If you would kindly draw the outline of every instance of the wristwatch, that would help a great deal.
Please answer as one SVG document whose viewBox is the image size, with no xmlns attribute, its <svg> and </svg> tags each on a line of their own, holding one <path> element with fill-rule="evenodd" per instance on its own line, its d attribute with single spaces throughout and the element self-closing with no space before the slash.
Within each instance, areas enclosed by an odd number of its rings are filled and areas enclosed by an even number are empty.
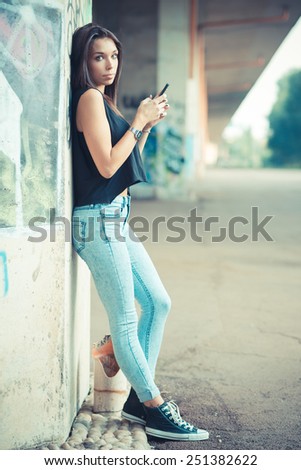
<svg viewBox="0 0 301 470">
<path fill-rule="evenodd" d="M 142 131 L 137 129 L 133 127 L 132 127 L 128 130 L 131 131 L 134 135 L 135 139 L 138 141 L 140 140 L 143 134 Z"/>
</svg>

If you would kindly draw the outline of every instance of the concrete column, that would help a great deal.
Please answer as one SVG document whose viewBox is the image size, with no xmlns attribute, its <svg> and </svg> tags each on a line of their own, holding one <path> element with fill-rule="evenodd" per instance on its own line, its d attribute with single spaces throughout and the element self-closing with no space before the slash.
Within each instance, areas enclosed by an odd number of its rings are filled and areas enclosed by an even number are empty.
<svg viewBox="0 0 301 470">
<path fill-rule="evenodd" d="M 208 150 L 209 141 L 208 128 L 208 102 L 207 83 L 206 79 L 205 56 L 205 43 L 204 32 L 202 28 L 198 28 L 198 58 L 199 56 L 198 65 L 198 75 L 199 97 L 200 123 L 200 153 L 202 157 L 199 161 L 197 167 L 197 173 L 200 178 L 204 175 L 206 166 L 205 167 L 206 154 Z"/>
<path fill-rule="evenodd" d="M 158 182 L 157 193 L 158 197 L 182 197 L 185 185 L 185 180 L 183 169 L 186 159 L 185 125 L 186 103 L 186 88 L 189 69 L 189 2 L 178 0 L 160 0 L 159 5 L 158 54 L 157 65 L 157 81 L 159 89 L 166 82 L 170 83 L 168 94 L 171 110 L 167 119 L 158 125 L 158 143 L 157 164 Z"/>
<path fill-rule="evenodd" d="M 157 57 L 158 25 L 158 0 L 142 0 L 138 2 L 134 0 L 113 0 L 108 2 L 100 1 L 93 1 L 93 20 L 115 33 L 119 40 L 123 43 L 124 51 L 124 61 L 119 92 L 118 107 L 129 122 L 133 119 L 136 110 L 141 100 L 157 91 L 157 69 L 156 65 Z M 132 196 L 142 198 L 154 195 L 154 186 L 157 181 L 157 146 L 156 129 L 149 137 L 143 153 L 144 166 L 148 177 L 152 184 L 140 183 L 132 187 L 131 192 Z"/>
<path fill-rule="evenodd" d="M 194 191 L 196 175 L 196 164 L 200 157 L 199 128 L 199 94 L 196 63 L 197 57 L 196 41 L 197 15 L 195 2 L 176 0 L 161 0 L 159 6 L 158 55 L 158 88 L 167 81 L 171 84 L 168 93 L 171 109 L 167 120 L 158 126 L 158 149 L 157 160 L 159 177 L 157 192 L 158 196 L 163 198 L 188 199 L 194 196 Z"/>
<path fill-rule="evenodd" d="M 147 173 L 152 185 L 140 184 L 132 188 L 132 194 L 141 197 L 148 195 L 155 195 L 160 198 L 190 198 L 193 194 L 201 156 L 200 131 L 200 101 L 197 35 L 197 2 L 193 0 L 157 0 L 150 2 L 146 0 L 125 0 L 121 2 L 114 0 L 108 3 L 103 1 L 93 2 L 93 20 L 114 31 L 124 44 L 125 50 L 124 59 L 125 59 L 119 96 L 119 106 L 127 119 L 131 120 L 141 99 L 163 88 L 166 82 L 170 83 L 168 94 L 171 107 L 171 111 L 167 119 L 154 128 L 145 148 L 143 157 Z"/>
<path fill-rule="evenodd" d="M 0 341 L 0 449 L 24 449 L 39 446 L 50 441 L 64 442 L 69 433 L 72 422 L 89 389 L 90 357 L 89 317 L 90 313 L 90 277 L 86 267 L 72 250 L 70 241 L 72 196 L 69 118 L 69 56 L 72 33 L 76 27 L 91 20 L 91 1 L 60 0 L 42 2 L 33 0 L 16 4 L 2 2 L 0 8 L 0 35 L 3 67 L 0 78 L 0 104 L 1 122 L 5 122 L 0 142 L 0 207 L 0 314 L 1 318 Z"/>
</svg>

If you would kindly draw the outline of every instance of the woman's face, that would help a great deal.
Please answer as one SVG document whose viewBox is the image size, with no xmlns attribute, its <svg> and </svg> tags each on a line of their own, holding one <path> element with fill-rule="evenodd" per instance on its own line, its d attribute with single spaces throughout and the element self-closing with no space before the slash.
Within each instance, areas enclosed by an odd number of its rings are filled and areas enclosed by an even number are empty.
<svg viewBox="0 0 301 470">
<path fill-rule="evenodd" d="M 118 51 L 116 45 L 112 39 L 108 38 L 99 38 L 94 40 L 89 51 L 88 64 L 89 71 L 94 82 L 98 88 L 104 91 L 105 86 L 111 85 L 114 81 L 116 74 L 118 66 Z"/>
</svg>

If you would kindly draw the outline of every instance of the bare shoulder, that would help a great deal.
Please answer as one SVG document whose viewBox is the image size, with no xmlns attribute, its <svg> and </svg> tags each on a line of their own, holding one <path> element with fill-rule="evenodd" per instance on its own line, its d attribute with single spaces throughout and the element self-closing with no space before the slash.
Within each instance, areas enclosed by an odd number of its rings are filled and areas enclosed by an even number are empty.
<svg viewBox="0 0 301 470">
<path fill-rule="evenodd" d="M 96 119 L 99 123 L 99 120 L 105 119 L 105 113 L 104 98 L 101 92 L 96 89 L 90 88 L 82 94 L 79 100 L 78 104 L 76 120 L 78 131 L 82 132 L 87 122 L 91 123 L 91 120 Z"/>
<path fill-rule="evenodd" d="M 92 105 L 95 103 L 99 105 L 99 103 L 103 103 L 104 101 L 104 99 L 102 93 L 98 90 L 94 88 L 89 88 L 82 94 L 79 100 L 79 105 L 80 103 L 84 103 L 87 105 Z"/>
</svg>

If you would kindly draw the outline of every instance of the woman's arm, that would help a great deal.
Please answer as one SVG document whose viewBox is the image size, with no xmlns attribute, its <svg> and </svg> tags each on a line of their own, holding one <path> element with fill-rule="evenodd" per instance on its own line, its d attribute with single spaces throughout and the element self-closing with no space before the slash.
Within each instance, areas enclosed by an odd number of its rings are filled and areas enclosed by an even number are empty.
<svg viewBox="0 0 301 470">
<path fill-rule="evenodd" d="M 78 104 L 76 120 L 77 127 L 79 131 L 83 132 L 88 147 L 99 173 L 106 178 L 112 177 L 130 155 L 137 142 L 132 132 L 126 132 L 122 138 L 112 147 L 110 129 L 105 110 L 104 99 L 100 92 L 94 89 L 90 89 L 81 96 Z M 150 120 L 157 118 L 163 111 L 162 103 L 148 98 L 141 102 L 131 126 L 142 130 Z"/>
<path fill-rule="evenodd" d="M 139 141 L 138 145 L 140 153 L 141 154 L 142 154 L 144 147 L 149 135 L 150 131 L 150 130 L 145 131 L 144 129 L 143 132 L 141 139 Z"/>
</svg>

